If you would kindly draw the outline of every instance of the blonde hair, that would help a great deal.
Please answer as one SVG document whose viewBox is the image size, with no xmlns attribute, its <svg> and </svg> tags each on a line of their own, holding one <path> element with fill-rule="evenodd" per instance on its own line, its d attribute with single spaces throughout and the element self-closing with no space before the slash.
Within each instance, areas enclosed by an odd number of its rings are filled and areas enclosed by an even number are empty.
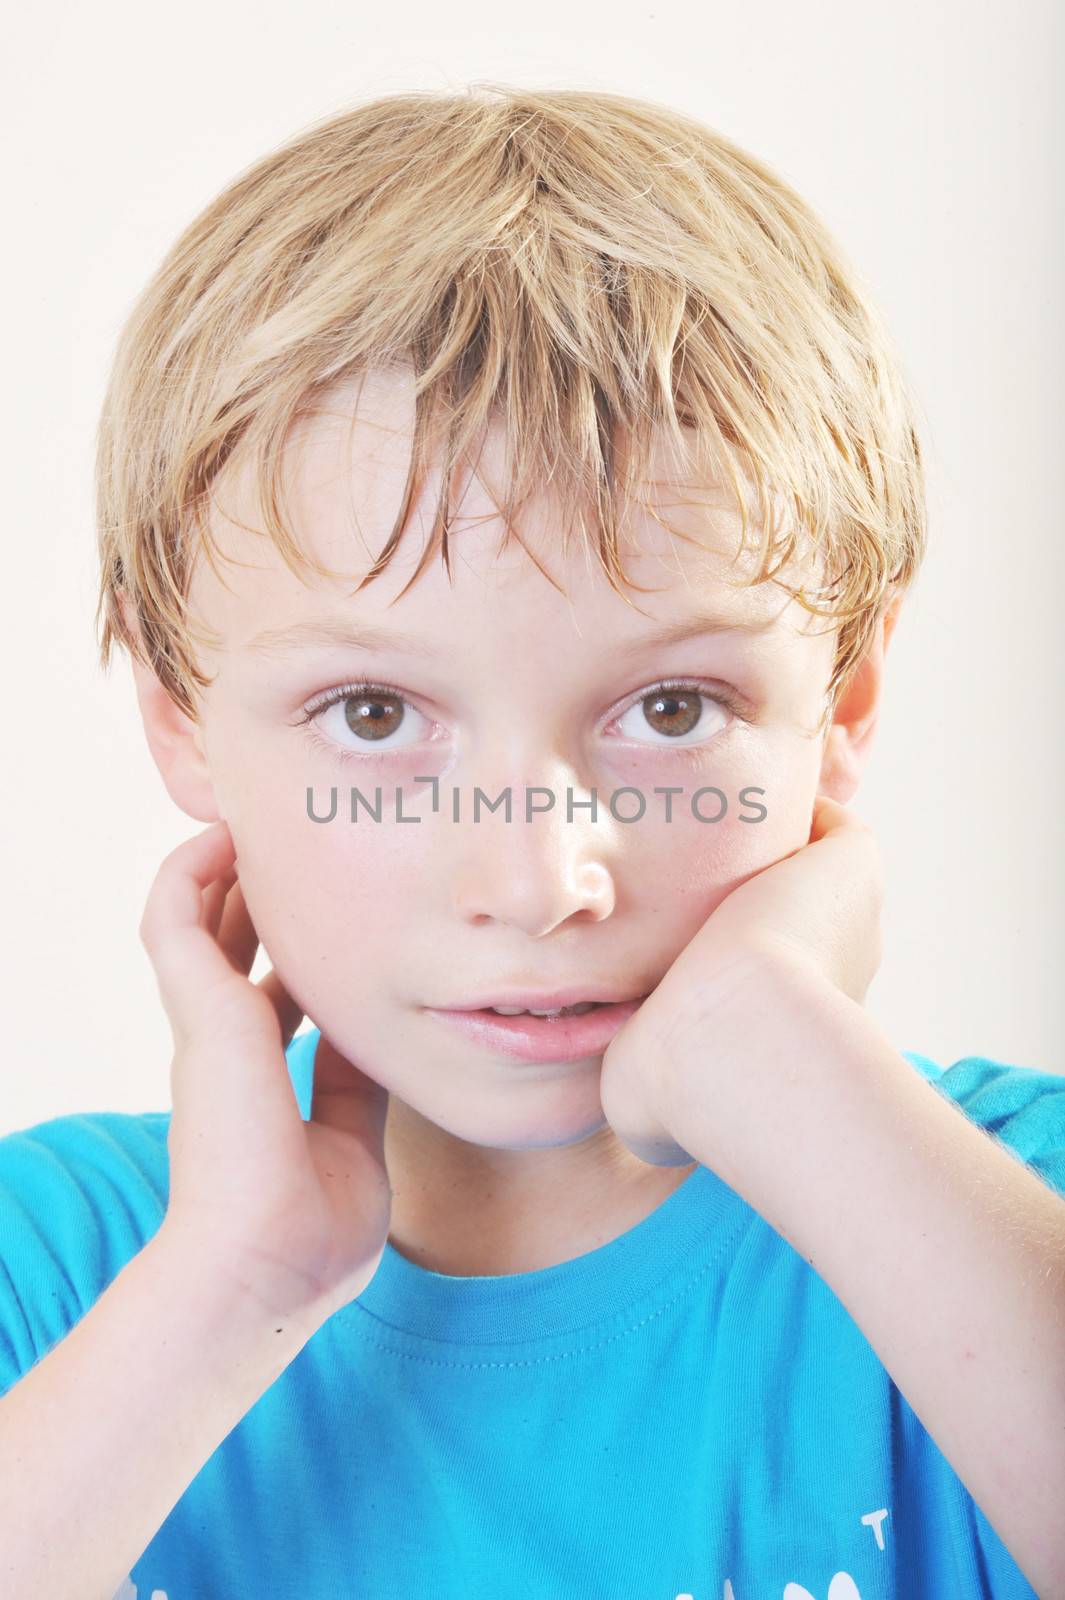
<svg viewBox="0 0 1065 1600">
<path fill-rule="evenodd" d="M 133 603 L 145 657 L 178 705 L 195 718 L 196 688 L 208 685 L 191 648 L 197 631 L 186 598 L 198 531 L 210 557 L 212 482 L 238 450 L 251 452 L 267 533 L 290 568 L 322 571 L 286 530 L 280 500 L 283 448 L 291 426 L 329 387 L 374 368 L 414 363 L 415 415 L 409 475 L 396 523 L 363 583 L 381 573 L 398 544 L 433 450 L 444 440 L 444 472 L 431 536 L 411 584 L 437 547 L 447 568 L 451 470 L 494 418 L 503 420 L 513 454 L 504 525 L 533 490 L 550 481 L 620 594 L 619 529 L 635 483 L 645 481 L 656 436 L 664 436 L 682 474 L 707 469 L 732 485 L 748 549 L 748 487 L 758 492 L 756 581 L 775 581 L 808 537 L 827 574 L 820 597 L 789 587 L 802 606 L 839 627 L 828 700 L 835 703 L 891 596 L 915 577 L 925 544 L 924 473 L 911 400 L 878 312 L 809 205 L 765 165 L 695 119 L 650 102 L 610 93 L 479 84 L 455 92 L 395 93 L 315 123 L 235 178 L 180 235 L 135 304 L 118 342 L 98 429 L 97 496 L 103 667 L 116 638 L 136 652 L 119 597 Z"/>
</svg>

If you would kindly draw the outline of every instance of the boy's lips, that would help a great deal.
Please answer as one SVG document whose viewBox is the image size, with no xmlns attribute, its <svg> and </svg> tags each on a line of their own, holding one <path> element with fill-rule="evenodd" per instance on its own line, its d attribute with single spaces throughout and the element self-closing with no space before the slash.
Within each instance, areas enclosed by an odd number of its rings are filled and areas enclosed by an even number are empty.
<svg viewBox="0 0 1065 1600">
<path fill-rule="evenodd" d="M 594 1002 L 606 1005 L 638 1003 L 647 997 L 648 990 L 633 994 L 632 987 L 623 990 L 614 985 L 591 981 L 550 991 L 517 985 L 505 990 L 502 986 L 494 992 L 447 1005 L 429 1008 L 434 1010 L 454 1012 L 471 1012 L 485 1010 L 494 1006 L 507 1007 L 519 1007 L 526 1010 L 555 1010 L 581 1003 Z"/>
<path fill-rule="evenodd" d="M 501 1016 L 485 1008 L 425 1008 L 428 1014 L 438 1018 L 494 1052 L 534 1062 L 575 1061 L 602 1055 L 614 1036 L 642 1004 L 642 998 L 602 1004 L 585 1013 L 558 1017 L 540 1017 L 529 1015 Z M 503 999 L 494 1004 L 507 1004 Z"/>
</svg>

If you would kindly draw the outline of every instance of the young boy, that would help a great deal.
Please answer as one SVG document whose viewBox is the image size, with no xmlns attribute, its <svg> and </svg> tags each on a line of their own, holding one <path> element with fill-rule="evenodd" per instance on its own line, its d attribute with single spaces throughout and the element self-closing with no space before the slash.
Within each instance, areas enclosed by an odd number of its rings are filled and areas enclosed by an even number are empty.
<svg viewBox="0 0 1065 1600">
<path fill-rule="evenodd" d="M 910 403 L 879 319 L 809 207 L 760 163 L 682 114 L 618 95 L 488 88 L 455 94 L 389 96 L 315 126 L 241 176 L 184 232 L 134 309 L 117 352 L 98 445 L 104 644 L 129 646 L 147 738 L 171 798 L 205 828 L 166 857 L 140 925 L 174 1035 L 171 1113 L 67 1115 L 0 1140 L 0 1569 L 9 1599 L 408 1600 L 961 1600 L 1065 1597 L 1065 1085 L 1059 1076 L 973 1057 L 944 1068 L 890 1043 L 862 1004 L 879 962 L 879 864 L 872 833 L 846 810 L 871 751 L 888 640 L 925 544 L 922 466 Z M 260 941 L 274 968 L 260 985 L 248 978 Z"/>
</svg>

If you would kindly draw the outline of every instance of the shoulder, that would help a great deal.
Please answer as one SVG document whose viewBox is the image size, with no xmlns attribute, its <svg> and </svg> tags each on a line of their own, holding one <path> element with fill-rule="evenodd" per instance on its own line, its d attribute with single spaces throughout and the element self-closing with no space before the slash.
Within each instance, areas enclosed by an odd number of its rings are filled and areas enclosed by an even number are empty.
<svg viewBox="0 0 1065 1600">
<path fill-rule="evenodd" d="M 944 1096 L 954 1102 L 969 1118 L 1007 1146 L 1044 1177 L 1057 1191 L 1065 1193 L 1065 1074 L 977 1055 L 965 1056 L 943 1066 L 913 1051 L 901 1052 Z"/>
<path fill-rule="evenodd" d="M 0 1137 L 0 1393 L 74 1325 L 122 1268 L 151 1238 L 165 1215 L 169 1186 L 167 1140 L 170 1112 L 135 1114 L 103 1112 L 66 1114 Z"/>
<path fill-rule="evenodd" d="M 151 1240 L 165 1217 L 169 1198 L 169 1110 L 136 1114 L 103 1112 L 65 1114 L 0 1137 L 0 1395 L 69 1331 L 129 1261 Z M 309 1118 L 317 1028 L 295 1035 L 286 1050 L 286 1060 L 302 1120 Z"/>
<path fill-rule="evenodd" d="M 0 1200 L 7 1222 L 14 1211 L 24 1213 L 29 1221 L 61 1229 L 72 1211 L 92 1211 L 94 1200 L 108 1196 L 122 1201 L 121 1216 L 93 1214 L 92 1220 L 106 1233 L 114 1220 L 120 1233 L 123 1224 L 154 1223 L 161 1202 L 165 1207 L 168 1188 L 167 1136 L 170 1112 L 141 1113 L 95 1112 L 62 1115 L 0 1138 Z M 15 1242 L 6 1229 L 0 1235 L 0 1250 Z"/>
</svg>

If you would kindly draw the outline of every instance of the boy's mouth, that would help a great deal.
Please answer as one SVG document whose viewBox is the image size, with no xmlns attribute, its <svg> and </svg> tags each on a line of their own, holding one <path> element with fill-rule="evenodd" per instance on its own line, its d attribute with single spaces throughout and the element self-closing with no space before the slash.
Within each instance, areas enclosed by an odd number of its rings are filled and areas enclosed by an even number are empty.
<svg viewBox="0 0 1065 1600">
<path fill-rule="evenodd" d="M 477 1006 L 425 1009 L 466 1033 L 470 1039 L 496 1053 L 536 1062 L 558 1062 L 584 1060 L 601 1055 L 615 1034 L 638 1009 L 645 996 L 625 1001 L 576 1001 L 554 1008 L 506 1006 L 502 1001 Z"/>
<path fill-rule="evenodd" d="M 466 1013 L 481 1012 L 507 1016 L 526 1014 L 540 1017 L 580 1015 L 597 1008 L 606 1006 L 639 1004 L 647 997 L 645 993 L 634 996 L 629 992 L 610 992 L 608 987 L 591 983 L 581 988 L 574 987 L 553 993 L 515 989 L 509 993 L 484 994 L 453 1005 L 433 1007 L 429 1009 Z"/>
<path fill-rule="evenodd" d="M 478 1009 L 485 1010 L 497 1015 L 507 1016 L 528 1015 L 547 1018 L 564 1016 L 579 1015 L 601 1006 L 605 1002 L 595 1001 L 584 1001 L 573 1005 L 556 1008 L 540 1008 L 505 1005 L 495 1005 Z"/>
</svg>

